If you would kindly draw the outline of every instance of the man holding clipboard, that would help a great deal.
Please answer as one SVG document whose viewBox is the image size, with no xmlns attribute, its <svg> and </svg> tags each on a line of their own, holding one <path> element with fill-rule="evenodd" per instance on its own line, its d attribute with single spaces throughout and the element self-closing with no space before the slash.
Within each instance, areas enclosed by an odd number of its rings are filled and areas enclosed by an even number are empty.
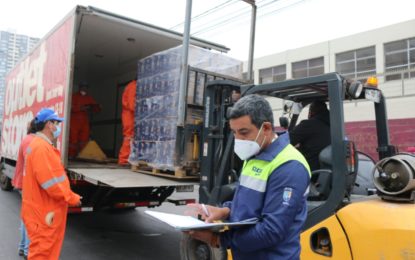
<svg viewBox="0 0 415 260">
<path fill-rule="evenodd" d="M 221 220 L 232 222 L 242 221 L 246 219 L 256 218 L 260 221 L 253 225 L 235 227 L 219 233 L 209 230 L 194 230 L 188 231 L 189 235 L 214 247 L 223 247 L 231 249 L 234 260 L 247 259 L 300 259 L 300 234 L 307 215 L 306 199 L 310 180 L 310 169 L 304 157 L 291 144 L 287 133 L 276 136 L 273 130 L 273 114 L 269 103 L 262 97 L 258 95 L 249 95 L 242 98 L 235 104 L 230 113 L 230 127 L 235 137 L 235 144 L 234 151 L 244 162 L 238 187 L 232 201 L 225 202 L 220 208 L 202 204 L 195 204 L 191 206 L 208 223 Z"/>
</svg>

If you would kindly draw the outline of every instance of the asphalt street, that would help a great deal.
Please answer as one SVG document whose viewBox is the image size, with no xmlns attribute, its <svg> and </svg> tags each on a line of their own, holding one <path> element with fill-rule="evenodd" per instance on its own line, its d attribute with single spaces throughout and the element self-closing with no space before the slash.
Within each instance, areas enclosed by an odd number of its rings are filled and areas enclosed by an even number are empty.
<svg viewBox="0 0 415 260">
<path fill-rule="evenodd" d="M 167 225 L 152 218 L 143 212 L 148 208 L 138 208 L 134 210 L 114 211 L 107 211 L 77 214 L 69 214 L 66 232 L 60 259 L 69 260 L 121 259 L 180 259 L 180 245 L 181 233 Z M 19 239 L 19 217 L 21 200 L 18 191 L 8 192 L 0 190 L 0 259 L 5 260 L 23 259 L 17 255 L 17 247 Z M 162 206 L 153 210 L 171 213 L 184 213 L 186 207 L 166 203 Z M 197 198 L 197 189 L 192 193 L 184 193 L 176 194 L 176 197 Z"/>
</svg>

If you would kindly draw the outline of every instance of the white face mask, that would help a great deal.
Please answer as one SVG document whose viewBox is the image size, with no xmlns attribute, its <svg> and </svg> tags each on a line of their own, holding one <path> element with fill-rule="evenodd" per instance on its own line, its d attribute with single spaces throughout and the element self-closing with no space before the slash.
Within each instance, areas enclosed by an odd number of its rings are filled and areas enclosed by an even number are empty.
<svg viewBox="0 0 415 260">
<path fill-rule="evenodd" d="M 80 93 L 83 97 L 84 96 L 87 94 L 86 91 L 80 91 Z"/>
<path fill-rule="evenodd" d="M 236 139 L 235 137 L 234 151 L 238 156 L 241 160 L 245 160 L 259 153 L 260 150 L 265 141 L 265 137 L 260 147 L 260 145 L 256 142 L 256 141 L 262 129 L 263 125 L 261 125 L 261 127 L 254 141 L 250 140 L 246 140 Z"/>
</svg>

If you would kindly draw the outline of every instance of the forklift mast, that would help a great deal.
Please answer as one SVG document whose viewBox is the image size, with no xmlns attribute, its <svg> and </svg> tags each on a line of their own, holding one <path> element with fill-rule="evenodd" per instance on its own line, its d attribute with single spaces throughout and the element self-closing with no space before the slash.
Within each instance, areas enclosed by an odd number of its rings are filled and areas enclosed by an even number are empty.
<svg viewBox="0 0 415 260">
<path fill-rule="evenodd" d="M 231 182 L 230 177 L 236 173 L 231 173 L 234 167 L 233 160 L 233 135 L 230 130 L 227 118 L 227 110 L 233 105 L 231 97 L 233 90 L 240 91 L 240 84 L 226 80 L 216 80 L 208 83 L 205 90 L 204 103 L 204 117 L 202 130 L 201 147 L 201 166 L 200 180 L 199 199 L 200 203 L 205 203 L 213 205 L 217 205 L 223 200 L 219 199 L 227 194 L 222 193 L 224 185 L 228 185 Z"/>
</svg>

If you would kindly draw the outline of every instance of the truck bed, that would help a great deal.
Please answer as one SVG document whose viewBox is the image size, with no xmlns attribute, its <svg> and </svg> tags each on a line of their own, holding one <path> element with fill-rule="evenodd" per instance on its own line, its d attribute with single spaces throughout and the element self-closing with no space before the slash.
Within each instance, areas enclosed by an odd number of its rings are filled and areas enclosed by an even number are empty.
<svg viewBox="0 0 415 260">
<path fill-rule="evenodd" d="M 134 188 L 149 187 L 172 186 L 194 185 L 198 183 L 194 182 L 178 181 L 173 180 L 141 173 L 135 172 L 127 168 L 120 167 L 115 164 L 104 164 L 106 165 L 84 162 L 77 162 L 69 165 L 68 170 L 71 174 L 75 174 L 78 178 L 95 185 L 103 185 L 118 188 Z"/>
</svg>

